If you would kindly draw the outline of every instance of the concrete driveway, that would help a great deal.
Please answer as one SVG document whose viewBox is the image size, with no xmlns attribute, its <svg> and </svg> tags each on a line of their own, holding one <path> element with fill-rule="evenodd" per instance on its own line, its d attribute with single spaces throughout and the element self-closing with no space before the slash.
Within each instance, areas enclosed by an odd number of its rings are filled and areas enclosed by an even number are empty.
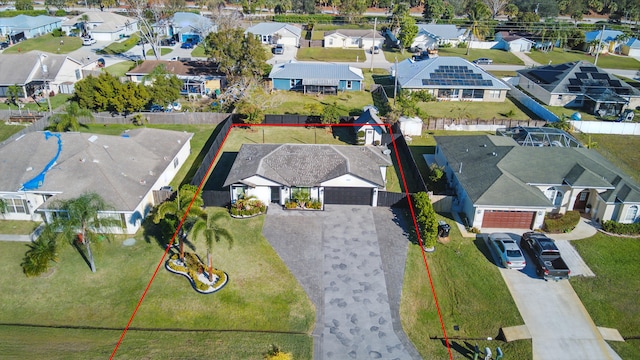
<svg viewBox="0 0 640 360">
<path fill-rule="evenodd" d="M 273 56 L 272 58 L 267 60 L 266 62 L 271 65 L 286 63 L 290 62 L 297 59 L 296 58 L 298 48 L 294 46 L 288 45 L 284 45 L 284 53 L 279 55 L 274 55 L 271 53 Z"/>
<path fill-rule="evenodd" d="M 316 307 L 316 324 L 314 332 L 314 359 L 420 359 L 419 355 L 402 330 L 399 318 L 399 306 L 408 242 L 401 222 L 389 208 L 373 208 L 369 206 L 348 206 L 328 205 L 324 211 L 286 211 L 277 206 L 270 206 L 263 228 L 264 235 L 298 280 Z"/>
<path fill-rule="evenodd" d="M 532 350 L 534 359 L 555 360 L 588 360 L 621 359 L 608 345 L 568 281 L 545 281 L 536 277 L 535 268 L 529 256 L 525 253 L 527 265 L 522 271 L 500 268 L 501 274 L 516 304 L 530 334 L 532 339 Z M 520 233 L 507 233 L 515 240 L 519 241 Z M 495 264 L 498 257 L 492 252 Z"/>
</svg>

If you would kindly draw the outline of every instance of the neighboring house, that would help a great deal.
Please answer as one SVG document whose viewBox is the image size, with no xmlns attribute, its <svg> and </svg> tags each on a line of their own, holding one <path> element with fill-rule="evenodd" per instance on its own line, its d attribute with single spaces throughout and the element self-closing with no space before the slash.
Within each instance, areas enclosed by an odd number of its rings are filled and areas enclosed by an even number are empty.
<svg viewBox="0 0 640 360">
<path fill-rule="evenodd" d="M 530 52 L 532 47 L 535 43 L 535 42 L 519 35 L 511 33 L 507 31 L 500 31 L 495 34 L 495 40 L 498 41 L 498 48 L 511 52 Z"/>
<path fill-rule="evenodd" d="M 250 33 L 257 37 L 263 44 L 280 44 L 294 46 L 299 46 L 302 32 L 301 28 L 289 24 L 279 23 L 259 23 L 250 27 L 245 31 L 245 35 Z"/>
<path fill-rule="evenodd" d="M 624 223 L 632 223 L 639 220 L 640 188 L 633 180 L 611 164 L 595 151 L 581 147 L 520 146 L 513 138 L 489 135 L 472 136 L 437 136 L 435 158 L 438 165 L 444 166 L 449 185 L 455 192 L 452 211 L 465 214 L 468 225 L 477 229 L 490 228 L 510 228 L 533 229 L 541 228 L 545 216 L 549 213 L 563 213 L 573 210 L 579 211 L 597 222 L 612 220 Z"/>
<path fill-rule="evenodd" d="M 631 38 L 621 48 L 621 52 L 622 54 L 640 59 L 640 39 L 636 38 Z"/>
<path fill-rule="evenodd" d="M 358 91 L 362 90 L 364 77 L 361 69 L 344 64 L 304 62 L 291 62 L 274 65 L 269 75 L 274 90 L 286 90 L 301 91 L 304 93 L 312 93 L 335 94 L 339 91 Z"/>
<path fill-rule="evenodd" d="M 455 25 L 445 24 L 418 24 L 418 33 L 410 47 L 416 49 L 421 50 L 436 49 L 440 46 L 447 44 L 455 47 L 460 43 L 465 41 L 466 30 L 459 28 Z"/>
<path fill-rule="evenodd" d="M 124 16 L 108 11 L 101 12 L 95 11 L 91 11 L 71 18 L 62 23 L 62 30 L 72 36 L 75 34 L 79 36 L 85 32 L 93 37 L 96 41 L 105 41 L 109 42 L 116 41 L 133 34 L 140 30 L 137 19 Z M 85 15 L 88 19 L 86 22 L 82 19 Z"/>
<path fill-rule="evenodd" d="M 46 89 L 55 93 L 64 93 L 69 94 L 73 92 L 73 85 L 78 81 L 84 78 L 85 71 L 97 70 L 99 66 L 97 59 L 84 62 L 76 60 L 65 55 L 41 54 L 32 51 L 24 54 L 1 54 L 0 59 L 0 69 L 11 69 L 11 71 L 0 71 L 0 97 L 6 97 L 8 86 L 17 85 L 22 89 L 22 94 L 25 99 Z"/>
<path fill-rule="evenodd" d="M 618 52 L 618 48 L 622 43 L 622 38 L 624 37 L 624 33 L 620 31 L 616 30 L 596 30 L 585 33 L 585 50 L 594 55 L 597 52 L 595 44 L 600 43 L 600 52 L 601 54 Z"/>
<path fill-rule="evenodd" d="M 152 81 L 146 77 L 158 66 L 163 65 L 168 73 L 176 75 L 183 83 L 181 94 L 188 95 L 213 96 L 213 94 L 219 93 L 226 85 L 226 77 L 217 71 L 217 67 L 212 66 L 211 62 L 205 61 L 178 61 L 156 60 L 146 60 L 128 72 L 126 74 L 130 81 L 137 83 L 149 83 Z"/>
<path fill-rule="evenodd" d="M 26 39 L 37 37 L 52 32 L 53 30 L 61 27 L 62 21 L 60 18 L 43 15 L 35 16 L 30 16 L 22 14 L 9 18 L 0 18 L 0 35 L 8 37 L 10 42 L 14 43 Z"/>
<path fill-rule="evenodd" d="M 208 18 L 198 14 L 187 12 L 177 12 L 169 19 L 164 20 L 152 25 L 157 34 L 162 34 L 168 38 L 172 38 L 179 42 L 187 42 L 200 43 L 209 33 L 217 31 L 217 26 Z"/>
<path fill-rule="evenodd" d="M 54 200 L 75 198 L 87 192 L 95 192 L 115 209 L 105 214 L 120 220 L 126 234 L 133 234 L 137 232 L 143 220 L 155 205 L 153 192 L 170 183 L 190 154 L 190 141 L 193 134 L 183 132 L 146 128 L 138 128 L 126 132 L 121 136 L 66 132 L 62 133 L 36 132 L 29 133 L 0 148 L 0 197 L 8 203 L 8 212 L 2 215 L 5 219 L 40 221 L 50 221 L 57 211 L 51 204 Z"/>
<path fill-rule="evenodd" d="M 603 116 L 617 116 L 627 108 L 634 109 L 640 105 L 640 91 L 614 76 L 588 62 L 581 61 L 552 65 L 541 66 L 528 69 L 518 70 L 520 87 L 546 105 L 555 106 L 563 106 L 582 109 L 588 113 Z"/>
<path fill-rule="evenodd" d="M 378 111 L 374 108 L 369 106 L 365 108 L 362 114 L 353 121 L 355 125 L 353 128 L 359 138 L 364 138 L 363 145 L 380 145 L 382 140 L 382 134 L 387 132 L 387 126 L 377 115 Z"/>
<path fill-rule="evenodd" d="M 294 144 L 243 144 L 224 183 L 224 187 L 229 187 L 232 203 L 242 196 L 255 196 L 266 204 L 275 203 L 282 205 L 297 191 L 307 192 L 313 199 L 318 200 L 323 204 L 340 204 L 349 203 L 376 206 L 378 191 L 385 189 L 387 167 L 392 165 L 390 157 L 380 147 L 337 145 Z"/>
<path fill-rule="evenodd" d="M 381 47 L 385 39 L 383 35 L 372 30 L 363 30 L 341 29 L 339 30 L 329 31 L 324 33 L 324 47 L 353 48 L 359 48 L 370 49 L 373 45 Z"/>
<path fill-rule="evenodd" d="M 395 71 L 395 65 L 391 68 L 397 77 L 398 86 L 402 89 L 411 91 L 418 90 L 424 90 L 441 101 L 471 101 L 504 102 L 509 87 L 501 81 L 468 61 L 458 57 L 435 57 L 420 61 L 407 59 L 397 64 L 397 71 Z"/>
</svg>

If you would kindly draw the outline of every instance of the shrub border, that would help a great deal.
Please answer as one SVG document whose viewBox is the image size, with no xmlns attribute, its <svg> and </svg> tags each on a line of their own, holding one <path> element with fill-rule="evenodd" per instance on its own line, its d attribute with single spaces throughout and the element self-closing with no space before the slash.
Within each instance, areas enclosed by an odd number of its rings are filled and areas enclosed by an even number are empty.
<svg viewBox="0 0 640 360">
<path fill-rule="evenodd" d="M 170 272 L 174 274 L 181 275 L 188 279 L 193 289 L 200 294 L 206 295 L 215 293 L 220 290 L 228 283 L 229 277 L 227 273 L 223 271 L 224 277 L 225 278 L 221 280 L 221 284 L 219 286 L 213 287 L 213 290 L 209 291 L 203 291 L 197 288 L 197 285 L 195 284 L 195 280 L 191 278 L 188 274 L 171 268 L 169 262 L 174 259 L 171 259 L 171 256 L 165 263 L 165 268 Z M 201 264 L 204 264 L 201 259 L 197 254 L 193 253 L 197 258 Z"/>
</svg>

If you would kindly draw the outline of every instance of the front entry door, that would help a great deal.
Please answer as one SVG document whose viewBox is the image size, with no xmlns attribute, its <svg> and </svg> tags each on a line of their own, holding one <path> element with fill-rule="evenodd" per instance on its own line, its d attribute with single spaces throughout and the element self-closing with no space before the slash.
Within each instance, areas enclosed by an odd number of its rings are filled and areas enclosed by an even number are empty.
<svg viewBox="0 0 640 360">
<path fill-rule="evenodd" d="M 280 203 L 280 187 L 271 187 L 271 202 L 274 203 Z"/>
<path fill-rule="evenodd" d="M 573 210 L 584 212 L 586 205 L 588 201 L 589 190 L 584 190 L 578 194 L 576 200 L 574 204 Z"/>
</svg>

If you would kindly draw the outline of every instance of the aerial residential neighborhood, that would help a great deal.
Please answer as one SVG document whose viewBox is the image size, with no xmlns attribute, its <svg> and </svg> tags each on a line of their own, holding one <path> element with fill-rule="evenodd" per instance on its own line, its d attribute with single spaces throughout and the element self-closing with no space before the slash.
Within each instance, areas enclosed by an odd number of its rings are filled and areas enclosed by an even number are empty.
<svg viewBox="0 0 640 360">
<path fill-rule="evenodd" d="M 172 359 L 640 359 L 637 264 L 640 254 L 640 4 L 624 0 L 559 2 L 555 1 L 375 2 L 133 2 L 39 2 L 19 0 L 0 4 L 0 236 L 1 270 L 0 352 L 3 358 L 85 359 L 89 358 Z"/>
</svg>

